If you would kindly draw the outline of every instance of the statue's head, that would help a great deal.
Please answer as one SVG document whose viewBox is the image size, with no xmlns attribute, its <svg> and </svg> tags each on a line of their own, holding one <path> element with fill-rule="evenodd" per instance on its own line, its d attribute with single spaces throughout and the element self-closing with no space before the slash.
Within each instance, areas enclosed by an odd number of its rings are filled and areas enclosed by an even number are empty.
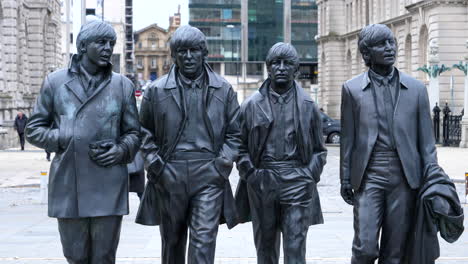
<svg viewBox="0 0 468 264">
<path fill-rule="evenodd" d="M 392 32 L 386 25 L 380 24 L 371 24 L 363 28 L 359 34 L 359 38 L 358 42 L 359 48 L 366 65 L 370 67 L 373 65 L 392 66 L 395 62 L 396 59 L 397 47 L 395 38 Z"/>
<path fill-rule="evenodd" d="M 288 43 L 278 42 L 271 47 L 267 55 L 266 60 L 266 64 L 268 72 L 269 77 L 271 81 L 280 86 L 291 85 L 299 71 L 299 58 L 298 54 L 296 50 L 292 45 Z"/>
<path fill-rule="evenodd" d="M 117 36 L 115 31 L 111 25 L 101 20 L 96 19 L 86 23 L 81 28 L 76 41 L 77 48 L 78 54 L 80 58 L 87 57 L 90 62 L 100 67 L 106 67 L 110 62 Z"/>
<path fill-rule="evenodd" d="M 208 53 L 206 37 L 199 29 L 188 25 L 180 27 L 173 33 L 170 42 L 171 55 L 180 72 L 186 77 L 191 79 L 196 78 L 203 72 L 203 64 Z"/>
</svg>

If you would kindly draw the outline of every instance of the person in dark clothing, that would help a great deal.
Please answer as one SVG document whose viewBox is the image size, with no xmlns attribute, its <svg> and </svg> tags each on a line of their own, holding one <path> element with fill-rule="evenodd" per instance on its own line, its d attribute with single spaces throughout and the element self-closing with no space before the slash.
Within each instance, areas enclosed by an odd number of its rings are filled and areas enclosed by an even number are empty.
<svg viewBox="0 0 468 264">
<path fill-rule="evenodd" d="M 26 115 L 23 112 L 19 111 L 15 119 L 14 123 L 14 127 L 18 134 L 21 148 L 22 151 L 24 151 L 25 140 L 24 133 L 26 125 L 28 121 L 28 119 Z"/>
<path fill-rule="evenodd" d="M 233 163 L 237 158 L 240 135 L 238 120 L 239 105 L 237 101 L 237 95 L 229 83 L 213 71 L 205 61 L 208 54 L 206 37 L 199 29 L 189 26 L 182 26 L 175 31 L 170 40 L 171 55 L 175 63 L 167 75 L 152 83 L 145 91 L 140 111 L 140 120 L 144 131 L 141 151 L 144 157 L 149 182 L 146 186 L 137 216 L 136 222 L 147 225 L 159 225 L 162 242 L 162 264 L 178 264 L 185 263 L 187 236 L 189 230 L 188 263 L 214 263 L 216 240 L 219 224 L 225 221 L 230 229 L 238 223 L 229 178 Z"/>
<path fill-rule="evenodd" d="M 78 54 L 73 56 L 68 69 L 59 70 L 46 76 L 32 115 L 26 129 L 26 139 L 32 144 L 49 152 L 56 152 L 50 169 L 48 211 L 49 216 L 57 219 L 63 253 L 68 263 L 105 264 L 115 264 L 123 216 L 129 213 L 128 190 L 128 175 L 126 164 L 132 161 L 140 145 L 140 127 L 132 82 L 122 75 L 112 72 L 111 58 L 117 35 L 111 25 L 100 20 L 94 20 L 82 26 L 76 41 Z"/>
<path fill-rule="evenodd" d="M 397 51 L 397 47 L 394 35 L 386 25 L 374 24 L 363 28 L 359 35 L 359 49 L 369 70 L 345 82 L 342 89 L 340 163 L 341 194 L 345 202 L 354 206 L 354 238 L 352 248 L 352 264 L 372 264 L 378 258 L 380 264 L 402 264 L 409 235 L 412 231 L 417 192 L 423 181 L 423 170 L 428 164 L 437 163 L 437 157 L 427 91 L 424 84 L 394 67 Z"/>
<path fill-rule="evenodd" d="M 275 264 L 279 262 L 280 237 L 282 233 L 284 247 L 284 263 L 293 264 L 305 264 L 306 240 L 309 225 L 324 223 L 317 188 L 321 173 L 326 162 L 327 151 L 323 142 L 321 121 L 319 110 L 308 94 L 294 80 L 299 68 L 299 58 L 296 50 L 291 44 L 277 43 L 269 51 L 266 60 L 269 76 L 257 92 L 242 103 L 240 118 L 242 143 L 239 149 L 239 157 L 237 164 L 241 179 L 236 193 L 236 201 L 241 222 L 252 220 L 255 244 L 257 251 L 257 264 Z"/>
</svg>

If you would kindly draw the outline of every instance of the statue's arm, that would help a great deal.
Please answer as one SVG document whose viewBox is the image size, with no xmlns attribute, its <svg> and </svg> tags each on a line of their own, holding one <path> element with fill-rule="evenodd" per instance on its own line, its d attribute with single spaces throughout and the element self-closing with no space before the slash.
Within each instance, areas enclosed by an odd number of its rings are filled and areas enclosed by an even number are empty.
<svg viewBox="0 0 468 264">
<path fill-rule="evenodd" d="M 165 163 L 160 155 L 160 148 L 155 142 L 155 137 L 156 129 L 155 125 L 154 100 L 153 95 L 156 91 L 155 92 L 156 87 L 150 86 L 145 91 L 142 101 L 140 109 L 141 138 L 141 147 L 140 149 L 144 157 L 145 161 L 145 167 L 149 173 L 150 172 L 155 175 L 159 175 L 164 167 Z"/>
<path fill-rule="evenodd" d="M 215 161 L 215 165 L 219 172 L 223 177 L 228 178 L 232 169 L 233 162 L 237 160 L 238 156 L 239 146 L 241 143 L 240 135 L 239 116 L 239 104 L 237 99 L 237 95 L 231 87 L 229 87 L 227 98 L 225 114 L 225 132 L 224 141 L 222 146 Z"/>
<path fill-rule="evenodd" d="M 120 135 L 119 145 L 123 148 L 124 152 L 122 163 L 128 163 L 132 162 L 134 158 L 140 147 L 140 126 L 138 112 L 136 104 L 136 100 L 134 94 L 134 87 L 132 83 L 128 80 L 124 83 L 126 83 L 126 90 L 128 93 L 126 96 L 124 103 L 122 117 L 120 125 L 121 137 Z"/>
<path fill-rule="evenodd" d="M 54 121 L 54 116 L 53 93 L 48 77 L 46 77 L 43 83 L 32 114 L 26 126 L 25 135 L 26 140 L 33 145 L 44 149 L 49 152 L 57 152 L 59 149 L 59 128 L 51 128 Z"/>
<path fill-rule="evenodd" d="M 247 180 L 249 176 L 255 172 L 255 167 L 251 159 L 248 147 L 249 141 L 249 135 L 250 123 L 248 119 L 252 113 L 247 110 L 247 102 L 244 102 L 241 108 L 239 119 L 241 135 L 241 143 L 239 147 L 239 155 L 238 159 L 236 163 L 241 179 Z"/>
<path fill-rule="evenodd" d="M 319 113 L 315 103 L 312 106 L 312 123 L 310 127 L 313 147 L 313 151 L 310 162 L 308 165 L 308 167 L 317 184 L 320 180 L 320 176 L 326 163 L 327 150 L 325 146 L 324 141 L 322 134 L 322 121 Z"/>
<path fill-rule="evenodd" d="M 433 132 L 433 128 L 431 116 L 430 111 L 430 106 L 428 96 L 426 89 L 423 87 L 419 89 L 418 104 L 418 122 L 417 126 L 418 132 L 418 146 L 419 152 L 423 161 L 423 170 L 427 165 L 432 163 L 437 164 L 437 153 L 435 145 L 435 138 Z"/>
<path fill-rule="evenodd" d="M 341 183 L 345 182 L 350 183 L 351 156 L 355 138 L 355 126 L 353 112 L 353 105 L 351 96 L 348 88 L 345 83 L 342 88 L 341 115 L 341 128 L 340 151 L 340 179 Z"/>
<path fill-rule="evenodd" d="M 353 103 L 352 98 L 350 94 L 349 89 L 345 83 L 342 88 L 341 116 L 341 128 L 340 151 L 340 167 L 341 195 L 344 201 L 352 206 L 354 203 L 354 194 L 352 189 L 351 180 L 351 162 L 352 150 L 354 146 L 355 134 L 355 122 L 353 114 Z"/>
</svg>

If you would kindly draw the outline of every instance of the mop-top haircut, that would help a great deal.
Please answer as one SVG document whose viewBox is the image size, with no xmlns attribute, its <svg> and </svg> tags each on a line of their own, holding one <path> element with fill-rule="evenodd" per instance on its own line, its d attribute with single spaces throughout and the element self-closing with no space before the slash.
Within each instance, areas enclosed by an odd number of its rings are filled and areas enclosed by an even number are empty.
<svg viewBox="0 0 468 264">
<path fill-rule="evenodd" d="M 180 47 L 199 47 L 202 51 L 205 58 L 208 54 L 207 43 L 205 35 L 197 28 L 189 25 L 185 25 L 178 28 L 173 34 L 170 40 L 170 44 L 171 56 L 174 58 L 177 51 Z"/>
<path fill-rule="evenodd" d="M 88 22 L 82 26 L 76 40 L 76 45 L 79 56 L 81 57 L 85 50 L 86 46 L 90 43 L 99 39 L 108 39 L 115 42 L 117 38 L 116 32 L 110 24 L 99 19 L 95 19 Z"/>
</svg>

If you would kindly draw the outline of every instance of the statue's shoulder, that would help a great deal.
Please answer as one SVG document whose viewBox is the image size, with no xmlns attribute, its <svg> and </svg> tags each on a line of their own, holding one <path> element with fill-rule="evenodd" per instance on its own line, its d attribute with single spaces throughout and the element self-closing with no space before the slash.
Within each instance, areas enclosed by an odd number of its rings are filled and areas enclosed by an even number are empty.
<svg viewBox="0 0 468 264">
<path fill-rule="evenodd" d="M 256 91 L 252 94 L 242 102 L 241 106 L 241 110 L 249 108 L 253 105 L 259 101 L 263 98 L 263 95 L 258 91 Z"/>
<path fill-rule="evenodd" d="M 71 75 L 69 73 L 68 69 L 64 68 L 65 69 L 60 69 L 56 71 L 49 73 L 46 78 L 49 83 L 54 84 L 63 82 L 67 81 L 71 79 Z"/>
<path fill-rule="evenodd" d="M 152 89 L 162 89 L 166 87 L 168 87 L 169 77 L 169 76 L 167 73 L 159 78 L 153 81 L 149 84 L 149 88 Z M 171 83 L 175 82 L 175 80 L 174 79 Z"/>
<path fill-rule="evenodd" d="M 358 75 L 357 75 L 350 79 L 345 82 L 344 85 L 348 87 L 348 89 L 352 90 L 357 89 L 361 87 L 366 78 L 368 78 L 368 72 L 366 71 L 362 73 Z"/>
<path fill-rule="evenodd" d="M 398 71 L 399 73 L 400 83 L 406 87 L 410 89 L 425 90 L 426 88 L 423 82 L 411 76 L 410 75 L 400 71 Z"/>
</svg>

